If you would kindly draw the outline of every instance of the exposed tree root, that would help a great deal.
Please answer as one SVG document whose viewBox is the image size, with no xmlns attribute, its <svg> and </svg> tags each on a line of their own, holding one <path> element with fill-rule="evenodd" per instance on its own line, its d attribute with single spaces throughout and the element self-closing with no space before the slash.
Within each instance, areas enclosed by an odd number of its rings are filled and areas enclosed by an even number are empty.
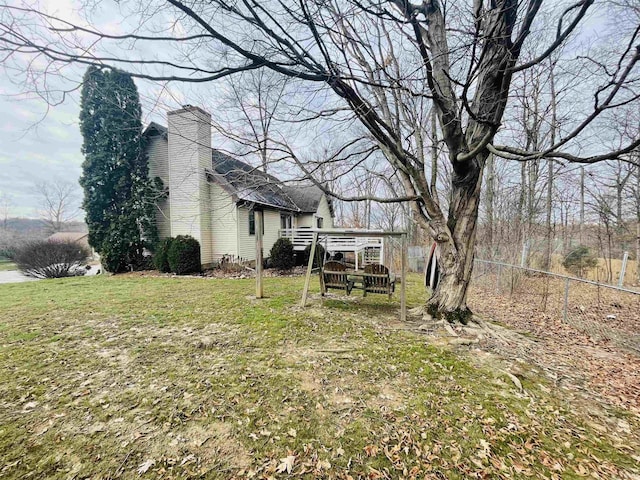
<svg viewBox="0 0 640 480">
<path fill-rule="evenodd" d="M 425 305 L 421 305 L 410 309 L 408 309 L 407 313 L 409 317 L 416 318 L 421 318 L 425 316 L 426 312 L 426 307 Z"/>
<path fill-rule="evenodd" d="M 422 322 L 417 329 L 422 332 L 443 335 L 450 338 L 460 337 L 456 340 L 451 340 L 449 343 L 460 345 L 469 345 L 477 343 L 482 340 L 491 340 L 511 349 L 517 346 L 516 350 L 526 348 L 534 343 L 534 340 L 528 338 L 517 332 L 499 325 L 489 322 L 477 315 L 473 315 L 466 324 L 456 323 L 451 323 L 445 319 L 437 319 L 427 313 L 426 307 L 422 306 L 409 310 L 410 318 L 414 319 L 418 319 Z"/>
<path fill-rule="evenodd" d="M 488 336 L 507 344 L 518 343 L 529 343 L 533 341 L 514 331 L 493 323 L 487 322 L 477 315 L 473 315 L 471 321 L 462 329 L 467 333 L 473 335 L 478 333 L 478 330 Z"/>
</svg>

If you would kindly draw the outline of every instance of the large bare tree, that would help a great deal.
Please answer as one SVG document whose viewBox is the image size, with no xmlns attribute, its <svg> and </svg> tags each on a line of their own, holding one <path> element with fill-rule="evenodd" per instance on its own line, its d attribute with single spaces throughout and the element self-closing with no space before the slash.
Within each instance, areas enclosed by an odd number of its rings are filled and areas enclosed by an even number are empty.
<svg viewBox="0 0 640 480">
<path fill-rule="evenodd" d="M 24 7 L 4 6 L 0 19 L 0 49 L 11 62 L 28 56 L 31 67 L 40 66 L 40 74 L 29 77 L 40 81 L 70 63 L 111 65 L 128 70 L 136 77 L 160 81 L 211 82 L 244 71 L 266 69 L 308 89 L 309 94 L 292 121 L 340 123 L 353 137 L 345 136 L 343 144 L 320 162 L 361 162 L 377 149 L 400 182 L 403 192 L 390 198 L 336 195 L 343 200 L 372 200 L 382 202 L 408 202 L 414 218 L 438 243 L 442 280 L 428 301 L 427 312 L 455 321 L 469 318 L 466 296 L 472 270 L 483 172 L 489 155 L 523 162 L 549 160 L 589 163 L 625 157 L 640 145 L 640 137 L 616 148 L 597 149 L 580 141 L 590 135 L 604 113 L 615 108 L 623 109 L 638 101 L 639 23 L 619 29 L 616 40 L 593 48 L 580 47 L 581 40 L 594 30 L 585 17 L 603 18 L 607 8 L 633 9 L 621 2 L 607 4 L 589 0 L 546 2 L 539 0 L 410 1 L 406 0 L 243 0 L 231 3 L 225 0 L 161 0 L 148 2 L 118 2 L 131 27 L 126 33 L 111 34 L 90 22 L 52 16 L 26 2 Z M 520 146 L 504 130 L 503 118 L 509 104 L 512 82 L 552 56 L 560 62 L 573 63 L 585 78 L 579 92 L 588 107 L 576 113 L 573 122 L 559 131 L 553 142 Z M 317 168 L 296 151 L 296 146 L 280 139 L 278 146 L 309 178 Z M 436 191 L 439 182 L 431 181 L 444 171 L 450 172 L 446 196 Z M 442 140 L 445 164 L 433 162 L 433 140 Z M 432 110 L 438 127 L 432 127 Z"/>
<path fill-rule="evenodd" d="M 0 221 L 3 229 L 7 230 L 9 216 L 11 211 L 12 205 L 12 201 L 8 194 L 4 193 L 0 193 Z"/>
<path fill-rule="evenodd" d="M 226 110 L 236 113 L 237 117 L 230 121 L 226 118 L 226 125 L 220 125 L 219 130 L 241 146 L 240 154 L 244 155 L 257 154 L 260 160 L 260 167 L 266 173 L 271 162 L 270 153 L 271 126 L 278 111 L 279 105 L 283 102 L 287 84 L 287 78 L 275 75 L 267 70 L 262 70 L 246 72 L 241 78 L 230 78 L 228 84 L 229 93 L 224 106 Z M 213 122 L 220 123 L 222 119 L 218 118 Z"/>
<path fill-rule="evenodd" d="M 69 182 L 61 181 L 44 181 L 36 184 L 34 191 L 39 195 L 41 208 L 38 212 L 42 219 L 47 229 L 51 233 L 60 232 L 64 228 L 64 224 L 75 219 L 78 213 L 77 198 L 77 186 Z"/>
</svg>

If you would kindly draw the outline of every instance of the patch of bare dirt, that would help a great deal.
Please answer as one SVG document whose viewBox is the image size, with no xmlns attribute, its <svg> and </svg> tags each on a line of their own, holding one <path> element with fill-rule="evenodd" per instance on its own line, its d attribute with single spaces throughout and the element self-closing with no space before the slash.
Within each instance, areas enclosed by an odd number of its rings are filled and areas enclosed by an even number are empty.
<svg viewBox="0 0 640 480">
<path fill-rule="evenodd" d="M 363 392 L 357 370 L 335 366 L 334 363 L 341 363 L 356 364 L 359 360 L 359 355 L 354 353 L 359 345 L 355 343 L 329 343 L 312 347 L 297 347 L 284 349 L 281 353 L 282 358 L 293 364 L 305 367 L 294 372 L 302 390 L 322 396 L 326 402 L 325 408 L 334 411 L 341 411 L 365 407 L 392 410 L 403 409 L 405 398 L 402 393 L 408 389 L 406 376 L 400 375 L 390 381 L 378 381 L 372 388 L 373 392 Z"/>
<path fill-rule="evenodd" d="M 246 467 L 251 464 L 252 457 L 243 445 L 235 438 L 230 424 L 214 421 L 192 425 L 182 430 L 172 429 L 159 435 L 149 442 L 148 450 L 151 457 L 157 458 L 182 459 L 189 458 L 189 454 L 202 463 L 214 463 L 222 461 L 225 467 L 234 470 Z"/>
</svg>

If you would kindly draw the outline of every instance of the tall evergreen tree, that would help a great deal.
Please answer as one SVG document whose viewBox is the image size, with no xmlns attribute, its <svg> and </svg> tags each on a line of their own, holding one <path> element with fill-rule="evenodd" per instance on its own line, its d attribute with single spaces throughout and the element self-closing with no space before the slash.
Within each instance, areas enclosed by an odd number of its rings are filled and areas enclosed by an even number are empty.
<svg viewBox="0 0 640 480">
<path fill-rule="evenodd" d="M 145 138 L 142 133 L 141 108 L 137 89 L 130 75 L 117 70 L 101 69 L 92 66 L 86 71 L 81 96 L 80 126 L 83 137 L 82 153 L 85 157 L 80 183 L 85 191 L 83 205 L 89 230 L 89 242 L 101 256 L 103 265 L 107 270 L 115 273 L 125 271 L 130 267 L 139 268 L 143 263 L 144 248 L 151 248 L 157 240 L 154 212 L 155 187 L 148 177 L 148 161 L 145 148 Z"/>
</svg>

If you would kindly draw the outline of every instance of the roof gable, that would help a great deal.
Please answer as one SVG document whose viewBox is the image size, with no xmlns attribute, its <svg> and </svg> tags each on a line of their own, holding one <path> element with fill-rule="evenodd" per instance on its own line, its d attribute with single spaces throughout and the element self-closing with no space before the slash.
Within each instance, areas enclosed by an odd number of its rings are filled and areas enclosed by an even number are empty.
<svg viewBox="0 0 640 480">
<path fill-rule="evenodd" d="M 212 149 L 212 168 L 206 172 L 209 179 L 217 183 L 238 201 L 243 201 L 285 210 L 304 213 L 315 213 L 324 194 L 321 189 L 314 185 L 284 185 L 279 179 L 219 150 Z M 157 136 L 168 139 L 168 128 L 152 121 L 142 133 L 150 137 Z M 333 207 L 331 201 L 327 198 L 330 209 L 333 215 Z"/>
<path fill-rule="evenodd" d="M 145 129 L 143 132 L 143 135 L 156 136 L 161 136 L 167 139 L 168 133 L 167 128 L 155 122 L 151 122 Z"/>
</svg>

